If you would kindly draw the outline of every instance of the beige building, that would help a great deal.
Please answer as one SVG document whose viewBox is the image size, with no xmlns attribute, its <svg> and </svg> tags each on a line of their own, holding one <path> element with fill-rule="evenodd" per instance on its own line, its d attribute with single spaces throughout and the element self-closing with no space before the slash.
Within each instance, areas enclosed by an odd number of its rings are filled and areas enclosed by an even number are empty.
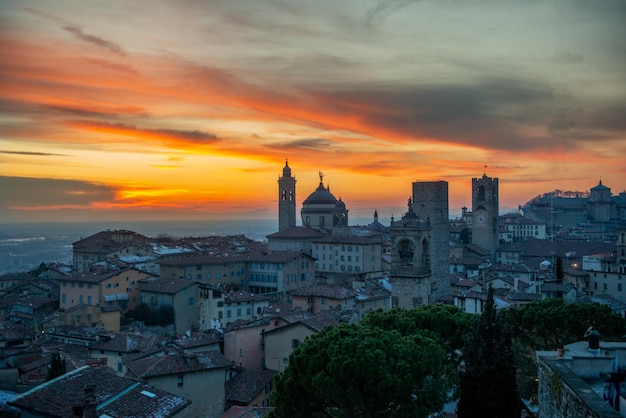
<svg viewBox="0 0 626 418">
<path fill-rule="evenodd" d="M 232 362 L 227 359 L 218 351 L 213 350 L 193 353 L 166 347 L 160 351 L 144 357 L 127 362 L 128 376 L 138 378 L 157 388 L 191 400 L 192 404 L 185 412 L 184 416 L 191 417 L 220 418 L 224 412 L 226 403 L 225 386 L 229 376 L 228 371 L 232 366 Z"/>
<path fill-rule="evenodd" d="M 134 309 L 139 303 L 139 295 L 138 282 L 143 279 L 153 277 L 149 274 L 133 268 L 128 268 L 123 270 L 79 272 L 73 275 L 64 277 L 59 280 L 60 292 L 60 308 L 67 309 L 77 304 L 84 304 L 92 306 L 119 306 L 124 312 L 130 309 Z"/>
<path fill-rule="evenodd" d="M 199 330 L 198 314 L 199 302 L 199 283 L 195 281 L 183 279 L 168 279 L 151 277 L 143 280 L 138 283 L 141 303 L 145 303 L 154 312 L 162 306 L 172 306 L 174 313 L 174 320 L 175 332 L 180 333 L 190 330 Z"/>
<path fill-rule="evenodd" d="M 263 339 L 265 350 L 265 367 L 280 372 L 284 371 L 288 364 L 288 360 L 291 353 L 308 337 L 319 332 L 328 325 L 337 325 L 339 322 L 331 315 L 327 313 L 323 313 L 285 325 L 263 333 Z"/>
<path fill-rule="evenodd" d="M 77 304 L 67 309 L 59 310 L 55 314 L 48 316 L 42 325 L 44 331 L 62 326 L 73 326 L 77 327 L 88 326 L 109 331 L 120 331 L 121 309 L 117 306 L 92 306 L 84 304 Z"/>
<path fill-rule="evenodd" d="M 316 314 L 330 309 L 351 310 L 355 308 L 358 292 L 353 289 L 339 286 L 319 284 L 300 288 L 289 292 L 289 297 L 294 308 L 298 308 Z"/>
</svg>

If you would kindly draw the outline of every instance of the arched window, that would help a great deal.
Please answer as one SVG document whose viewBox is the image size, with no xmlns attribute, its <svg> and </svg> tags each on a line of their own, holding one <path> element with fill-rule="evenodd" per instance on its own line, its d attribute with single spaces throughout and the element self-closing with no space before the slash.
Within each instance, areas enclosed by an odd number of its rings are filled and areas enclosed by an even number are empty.
<svg viewBox="0 0 626 418">
<path fill-rule="evenodd" d="M 485 199 L 485 189 L 482 185 L 477 188 L 477 200 L 480 201 L 484 201 Z"/>
<path fill-rule="evenodd" d="M 413 265 L 414 247 L 414 243 L 407 239 L 403 239 L 405 240 L 400 241 L 398 245 L 398 252 L 400 260 L 400 264 L 406 266 Z"/>
</svg>

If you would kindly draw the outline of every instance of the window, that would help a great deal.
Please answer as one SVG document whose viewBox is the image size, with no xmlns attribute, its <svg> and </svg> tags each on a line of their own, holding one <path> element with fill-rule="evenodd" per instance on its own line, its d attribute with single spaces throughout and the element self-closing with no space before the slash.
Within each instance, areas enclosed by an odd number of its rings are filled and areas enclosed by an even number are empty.
<svg viewBox="0 0 626 418">
<path fill-rule="evenodd" d="M 232 316 L 232 312 L 231 310 L 227 310 L 227 318 L 231 318 Z"/>
<path fill-rule="evenodd" d="M 184 383 L 184 376 L 185 375 L 181 374 L 179 375 L 178 376 L 178 381 L 177 383 L 178 387 L 183 387 Z"/>
<path fill-rule="evenodd" d="M 120 287 L 119 286 L 119 283 L 115 283 L 114 286 L 116 288 Z"/>
<path fill-rule="evenodd" d="M 64 292 L 62 295 L 62 303 L 66 303 L 67 301 L 67 296 Z"/>
<path fill-rule="evenodd" d="M 292 342 L 292 349 L 296 349 L 300 344 L 300 341 L 297 339 L 293 339 Z"/>
<path fill-rule="evenodd" d="M 111 288 L 111 283 L 107 283 L 106 286 L 106 288 Z"/>
<path fill-rule="evenodd" d="M 189 305 L 194 305 L 194 299 L 193 297 L 189 297 L 188 302 Z"/>
<path fill-rule="evenodd" d="M 87 304 L 90 305 L 92 304 L 92 296 L 87 296 Z"/>
<path fill-rule="evenodd" d="M 320 297 L 320 304 L 325 304 L 325 297 Z"/>
</svg>

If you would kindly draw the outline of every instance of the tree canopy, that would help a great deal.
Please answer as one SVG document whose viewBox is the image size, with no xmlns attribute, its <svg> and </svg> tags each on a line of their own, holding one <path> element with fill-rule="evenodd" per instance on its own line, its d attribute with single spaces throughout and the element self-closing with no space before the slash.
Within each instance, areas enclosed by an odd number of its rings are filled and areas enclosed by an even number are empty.
<svg viewBox="0 0 626 418">
<path fill-rule="evenodd" d="M 289 357 L 289 366 L 276 378 L 275 390 L 272 395 L 273 417 L 425 417 L 442 409 L 456 380 L 454 370 L 447 358 L 446 352 L 435 340 L 418 332 L 404 335 L 394 330 L 387 330 L 360 325 L 340 325 L 326 328 L 321 332 L 306 339 Z"/>
<path fill-rule="evenodd" d="M 493 288 L 490 286 L 486 303 L 482 314 L 475 318 L 466 337 L 463 352 L 464 369 L 460 375 L 460 396 L 457 411 L 459 418 L 472 417 L 519 418 L 521 414 L 521 400 L 517 389 L 515 364 L 511 338 L 498 320 L 494 303 Z"/>
<path fill-rule="evenodd" d="M 613 312 L 608 306 L 595 303 L 586 303 L 566 304 L 560 299 L 552 298 L 535 302 L 515 308 L 504 310 L 501 315 L 503 324 L 511 333 L 513 337 L 532 350 L 552 350 L 574 342 L 583 340 L 586 330 L 593 324 L 603 337 L 609 339 L 622 338 L 626 333 L 626 320 L 620 315 Z"/>
<path fill-rule="evenodd" d="M 460 310 L 455 306 L 440 304 L 423 306 L 413 309 L 395 309 L 388 311 L 378 311 L 370 313 L 361 321 L 361 325 L 379 328 L 385 330 L 395 330 L 404 335 L 411 335 L 427 331 L 431 337 L 436 339 L 452 354 L 463 346 L 463 339 L 470 326 L 472 315 Z"/>
</svg>

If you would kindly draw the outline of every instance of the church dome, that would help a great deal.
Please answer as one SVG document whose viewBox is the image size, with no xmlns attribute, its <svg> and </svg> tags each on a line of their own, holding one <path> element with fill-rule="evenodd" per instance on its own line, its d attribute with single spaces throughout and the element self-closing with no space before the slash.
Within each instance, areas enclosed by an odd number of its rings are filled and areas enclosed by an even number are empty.
<svg viewBox="0 0 626 418">
<path fill-rule="evenodd" d="M 319 187 L 304 200 L 303 205 L 318 204 L 335 204 L 338 202 L 334 195 L 328 189 L 324 187 L 323 183 L 320 182 Z"/>
<path fill-rule="evenodd" d="M 345 203 L 342 201 L 341 196 L 337 202 L 336 201 L 335 207 L 339 209 L 345 209 L 346 207 Z"/>
<path fill-rule="evenodd" d="M 283 170 L 283 177 L 291 177 L 291 169 L 288 165 L 288 161 L 286 161 Z"/>
</svg>

